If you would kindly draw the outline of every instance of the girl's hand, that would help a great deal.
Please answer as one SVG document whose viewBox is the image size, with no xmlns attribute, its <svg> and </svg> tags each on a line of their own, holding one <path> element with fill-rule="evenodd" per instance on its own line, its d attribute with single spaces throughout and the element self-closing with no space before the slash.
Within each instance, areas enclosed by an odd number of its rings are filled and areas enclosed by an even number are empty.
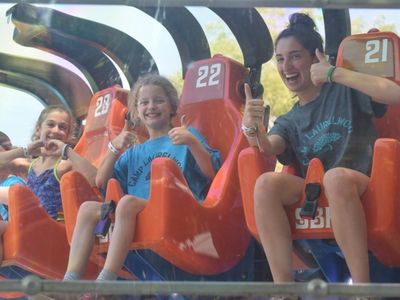
<svg viewBox="0 0 400 300">
<path fill-rule="evenodd" d="M 61 154 L 61 152 L 65 144 L 63 141 L 56 139 L 51 139 L 47 141 L 41 154 L 43 156 L 60 156 Z"/>
<path fill-rule="evenodd" d="M 173 144 L 180 145 L 189 145 L 196 139 L 193 134 L 189 131 L 186 125 L 185 115 L 184 114 L 181 118 L 181 125 L 180 127 L 176 127 L 172 129 L 168 132 L 168 135 L 171 140 Z"/>
<path fill-rule="evenodd" d="M 259 127 L 263 125 L 264 109 L 264 101 L 261 99 L 253 99 L 253 98 L 250 87 L 246 82 L 244 88 L 246 98 L 246 102 L 244 112 L 243 118 L 242 122 L 244 126 L 249 127 L 247 128 Z"/>
<path fill-rule="evenodd" d="M 46 146 L 45 145 L 44 142 L 40 140 L 37 140 L 27 145 L 28 154 L 31 156 L 36 157 L 42 155 L 42 147 Z"/>
<path fill-rule="evenodd" d="M 128 148 L 135 144 L 136 139 L 136 135 L 132 132 L 131 131 L 130 124 L 129 120 L 125 120 L 125 123 L 123 128 L 119 135 L 114 139 L 112 140 L 112 144 L 116 149 L 120 151 L 126 148 Z"/>
</svg>

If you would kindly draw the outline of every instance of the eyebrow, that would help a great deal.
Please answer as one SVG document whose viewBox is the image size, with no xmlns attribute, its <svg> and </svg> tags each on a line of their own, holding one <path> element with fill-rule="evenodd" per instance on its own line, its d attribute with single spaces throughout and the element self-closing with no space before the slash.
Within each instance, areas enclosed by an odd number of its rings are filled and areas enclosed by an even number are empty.
<svg viewBox="0 0 400 300">
<path fill-rule="evenodd" d="M 304 51 L 302 50 L 292 50 L 294 51 L 290 51 L 289 54 L 290 55 L 298 53 L 302 53 Z M 283 56 L 283 54 L 276 54 L 275 57 L 279 57 Z"/>
</svg>

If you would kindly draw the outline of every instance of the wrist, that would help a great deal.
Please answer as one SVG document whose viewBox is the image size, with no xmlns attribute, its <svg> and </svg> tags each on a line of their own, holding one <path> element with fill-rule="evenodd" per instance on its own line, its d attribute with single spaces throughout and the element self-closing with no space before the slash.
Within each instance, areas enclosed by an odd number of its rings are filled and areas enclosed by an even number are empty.
<svg viewBox="0 0 400 300">
<path fill-rule="evenodd" d="M 333 81 L 333 75 L 336 69 L 336 67 L 335 66 L 331 66 L 328 68 L 327 75 L 327 81 L 328 83 L 332 83 Z"/>
<path fill-rule="evenodd" d="M 22 147 L 23 155 L 25 158 L 29 158 L 30 156 L 28 147 Z"/>
<path fill-rule="evenodd" d="M 68 144 L 64 144 L 64 145 L 61 151 L 61 159 L 63 160 L 67 160 L 69 157 L 68 153 L 71 148 L 72 147 Z"/>
<path fill-rule="evenodd" d="M 112 154 L 113 153 L 115 155 L 119 155 L 120 151 L 121 150 L 119 150 L 113 145 L 111 141 L 108 143 L 108 148 Z"/>
<path fill-rule="evenodd" d="M 257 131 L 258 131 L 256 126 L 250 127 L 248 127 L 242 123 L 241 128 L 242 131 L 245 136 L 249 138 L 256 137 L 257 133 Z"/>
</svg>

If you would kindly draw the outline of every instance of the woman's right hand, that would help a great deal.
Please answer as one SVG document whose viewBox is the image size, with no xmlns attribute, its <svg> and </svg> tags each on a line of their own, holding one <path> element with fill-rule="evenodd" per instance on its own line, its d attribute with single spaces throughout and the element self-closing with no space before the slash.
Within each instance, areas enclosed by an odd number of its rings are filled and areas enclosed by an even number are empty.
<svg viewBox="0 0 400 300">
<path fill-rule="evenodd" d="M 264 101 L 261 99 L 253 99 L 253 98 L 249 84 L 245 83 L 244 89 L 245 93 L 246 101 L 243 118 L 242 122 L 245 127 L 251 128 L 255 127 L 259 128 L 264 125 L 263 124 L 264 110 Z"/>
</svg>

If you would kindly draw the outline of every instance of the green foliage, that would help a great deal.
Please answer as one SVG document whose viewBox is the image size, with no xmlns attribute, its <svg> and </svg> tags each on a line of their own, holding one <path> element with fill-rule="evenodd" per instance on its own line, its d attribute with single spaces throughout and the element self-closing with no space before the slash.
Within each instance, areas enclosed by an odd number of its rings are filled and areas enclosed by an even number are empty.
<svg viewBox="0 0 400 300">
<path fill-rule="evenodd" d="M 383 15 L 379 15 L 375 17 L 375 18 L 372 26 L 368 27 L 369 26 L 365 24 L 365 20 L 361 17 L 354 18 L 351 23 L 352 33 L 353 34 L 365 33 L 372 28 L 371 27 L 377 28 L 381 31 L 387 31 L 396 32 L 396 25 L 393 23 L 388 23 L 385 16 Z"/>
<path fill-rule="evenodd" d="M 183 80 L 180 72 L 177 72 L 177 73 L 173 75 L 168 77 L 168 78 L 173 84 L 177 90 L 178 91 L 178 95 L 181 95 L 182 90 L 183 86 Z"/>
<path fill-rule="evenodd" d="M 221 23 L 211 22 L 213 23 L 208 24 L 206 30 L 209 35 L 214 37 L 210 43 L 210 50 L 212 56 L 216 54 L 222 54 L 227 57 L 229 57 L 243 64 L 243 56 L 240 47 L 237 42 L 233 35 L 223 30 L 224 29 Z"/>
</svg>

